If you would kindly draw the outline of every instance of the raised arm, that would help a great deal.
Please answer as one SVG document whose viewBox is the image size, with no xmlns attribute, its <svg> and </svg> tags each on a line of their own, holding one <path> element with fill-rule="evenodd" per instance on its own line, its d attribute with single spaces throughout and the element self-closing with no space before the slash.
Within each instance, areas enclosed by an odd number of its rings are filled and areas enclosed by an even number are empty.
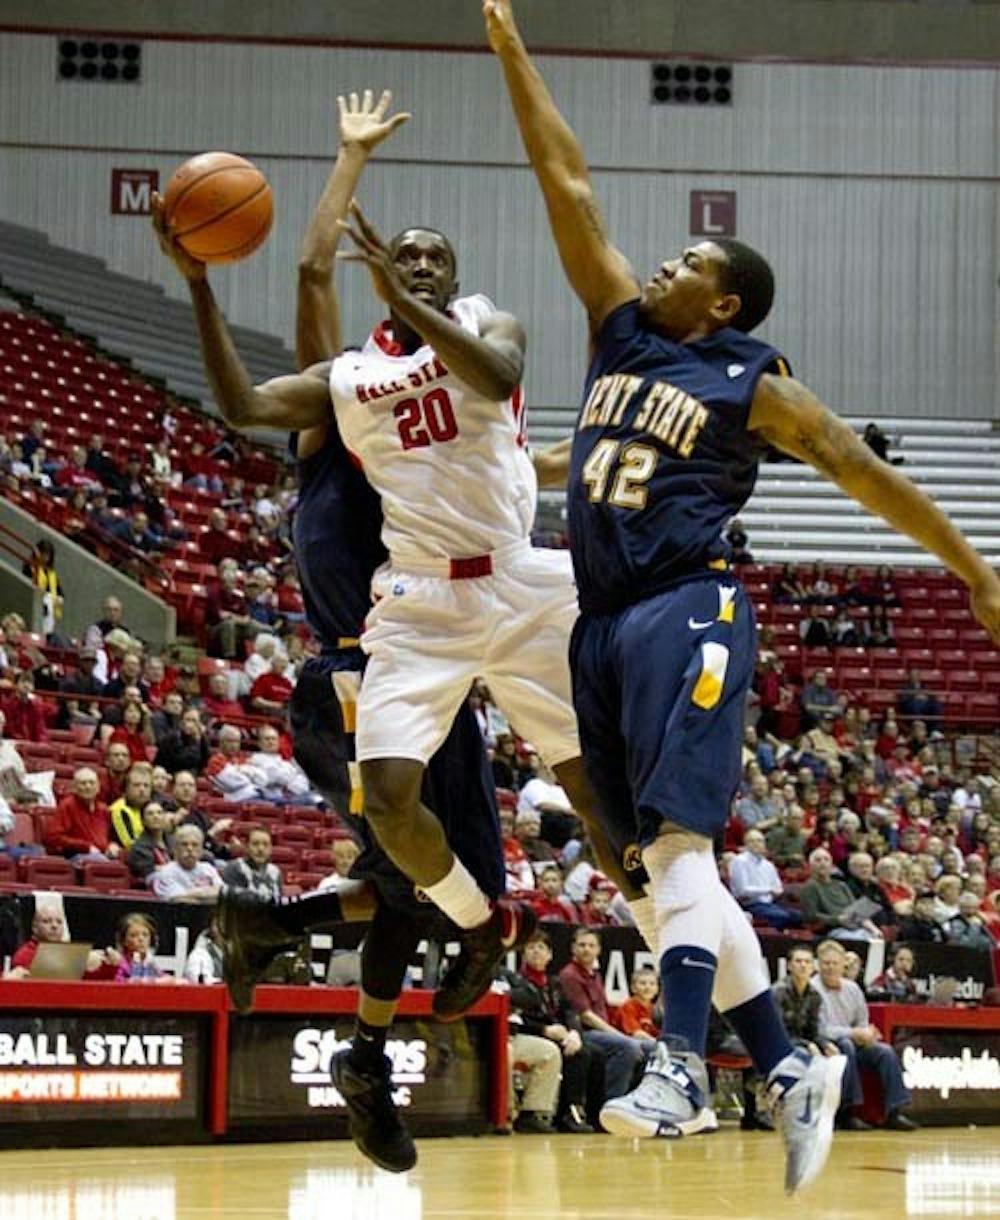
<svg viewBox="0 0 1000 1220">
<path fill-rule="evenodd" d="M 510 314 L 497 312 L 484 319 L 478 335 L 470 332 L 433 305 L 426 302 L 407 289 L 387 244 L 356 203 L 351 203 L 352 224 L 343 226 L 352 238 L 358 252 L 339 257 L 366 263 L 371 274 L 376 293 L 389 307 L 392 313 L 419 335 L 454 374 L 487 400 L 501 402 L 509 398 L 520 384 L 523 372 L 526 337 L 520 322 Z"/>
<path fill-rule="evenodd" d="M 639 296 L 638 284 L 628 261 L 608 240 L 601 212 L 594 195 L 588 169 L 579 141 L 558 110 L 542 78 L 528 55 L 515 22 L 510 0 L 485 0 L 483 8 L 489 42 L 502 64 L 512 105 L 526 150 L 543 193 L 562 264 L 573 289 L 587 310 L 592 331 L 596 331 L 606 316 L 618 306 Z"/>
<path fill-rule="evenodd" d="M 313 368 L 302 374 L 273 379 L 259 386 L 254 386 L 233 342 L 230 332 L 208 283 L 205 264 L 189 256 L 169 232 L 165 224 L 162 197 L 153 194 L 153 225 L 161 248 L 188 284 L 199 334 L 203 364 L 214 397 L 226 422 L 236 428 L 270 428 L 288 431 L 320 426 L 329 420 L 331 411 L 329 392 L 322 368 Z"/>
<path fill-rule="evenodd" d="M 859 437 L 803 385 L 791 378 L 766 375 L 759 381 L 747 426 L 777 448 L 813 466 L 854 499 L 932 553 L 969 588 L 972 612 L 996 642 L 1000 644 L 1000 581 L 992 568 L 930 498 L 896 468 L 878 459 Z"/>
<path fill-rule="evenodd" d="M 344 218 L 368 158 L 379 144 L 411 116 L 406 112 L 385 118 L 393 95 L 385 90 L 375 105 L 372 90 L 366 88 L 360 99 L 357 93 L 338 97 L 340 148 L 332 171 L 311 219 L 303 241 L 299 264 L 296 327 L 296 349 L 300 369 L 334 358 L 342 349 L 339 303 L 333 276 L 337 248 L 344 231 L 337 223 Z"/>
</svg>

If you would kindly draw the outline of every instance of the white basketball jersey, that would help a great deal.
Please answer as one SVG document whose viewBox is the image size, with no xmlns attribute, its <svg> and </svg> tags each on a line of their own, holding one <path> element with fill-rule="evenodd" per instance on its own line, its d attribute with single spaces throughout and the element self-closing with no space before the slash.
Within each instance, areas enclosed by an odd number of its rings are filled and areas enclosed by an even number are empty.
<svg viewBox="0 0 1000 1220">
<path fill-rule="evenodd" d="M 459 558 L 480 555 L 529 537 L 536 510 L 537 481 L 527 450 L 520 390 L 505 402 L 488 401 L 448 371 L 428 344 L 409 355 L 403 353 L 384 326 L 378 327 L 359 352 L 347 352 L 334 361 L 329 381 L 338 428 L 347 449 L 361 462 L 366 477 L 382 498 L 384 543 L 393 557 Z M 480 295 L 454 300 L 449 313 L 466 330 L 478 335 L 481 322 L 496 310 L 486 297 Z"/>
</svg>

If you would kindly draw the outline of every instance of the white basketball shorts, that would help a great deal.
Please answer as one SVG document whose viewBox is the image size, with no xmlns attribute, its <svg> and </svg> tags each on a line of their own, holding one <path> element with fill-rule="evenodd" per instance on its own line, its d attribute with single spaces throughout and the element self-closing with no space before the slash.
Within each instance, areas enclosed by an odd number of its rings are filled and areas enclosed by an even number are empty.
<svg viewBox="0 0 1000 1220">
<path fill-rule="evenodd" d="M 451 579 L 449 560 L 391 561 L 377 571 L 371 585 L 375 600 L 360 643 L 369 657 L 358 703 L 356 759 L 407 758 L 427 762 L 444 740 L 473 680 L 481 676 L 518 734 L 532 743 L 550 767 L 580 756 L 568 660 L 569 637 L 578 612 L 569 552 L 531 548 L 526 542 L 491 553 L 491 574 L 470 578 Z M 480 561 L 455 561 L 466 566 Z"/>
</svg>

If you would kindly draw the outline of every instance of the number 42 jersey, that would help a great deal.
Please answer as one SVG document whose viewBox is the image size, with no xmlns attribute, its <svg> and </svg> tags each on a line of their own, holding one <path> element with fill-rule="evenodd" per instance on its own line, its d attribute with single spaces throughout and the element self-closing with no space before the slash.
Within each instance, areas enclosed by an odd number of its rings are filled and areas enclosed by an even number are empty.
<svg viewBox="0 0 1000 1220">
<path fill-rule="evenodd" d="M 394 340 L 386 322 L 375 329 L 360 352 L 346 352 L 332 363 L 330 387 L 337 424 L 346 448 L 362 465 L 366 477 L 381 497 L 384 520 L 382 540 L 395 561 L 406 558 L 459 558 L 484 554 L 530 538 L 537 500 L 537 481 L 526 447 L 524 411 L 520 389 L 504 403 L 486 400 L 447 369 L 428 344 L 407 355 Z M 486 297 L 479 295 L 454 300 L 448 311 L 453 320 L 474 335 L 496 308 Z"/>
<path fill-rule="evenodd" d="M 635 299 L 609 314 L 596 337 L 573 444 L 568 492 L 570 543 L 582 611 L 605 615 L 651 597 L 692 576 L 725 566 L 729 548 L 722 537 L 723 526 L 742 508 L 754 488 L 761 445 L 746 428 L 756 384 L 763 373 L 789 374 L 785 361 L 772 346 L 729 327 L 695 342 L 677 344 L 646 325 Z"/>
</svg>

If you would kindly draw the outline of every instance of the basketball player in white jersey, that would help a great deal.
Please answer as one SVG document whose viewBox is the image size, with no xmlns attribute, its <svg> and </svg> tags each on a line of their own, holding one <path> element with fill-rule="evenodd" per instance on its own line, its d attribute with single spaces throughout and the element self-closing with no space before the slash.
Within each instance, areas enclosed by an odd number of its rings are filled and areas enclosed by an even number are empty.
<svg viewBox="0 0 1000 1220">
<path fill-rule="evenodd" d="M 480 297 L 459 298 L 454 252 L 442 233 L 410 227 L 386 245 L 355 207 L 352 233 L 390 317 L 373 332 L 362 350 L 255 387 L 241 361 L 209 286 L 204 265 L 189 257 L 165 230 L 160 198 L 155 199 L 154 218 L 162 248 L 188 282 L 198 326 L 205 370 L 225 420 L 235 427 L 299 430 L 329 425 L 332 393 L 344 443 L 360 459 L 369 482 L 381 494 L 389 563 L 372 584 L 376 599 L 362 643 L 370 658 L 358 708 L 357 749 L 368 820 L 386 855 L 466 933 L 461 953 L 435 997 L 435 1010 L 443 1019 L 458 1017 L 488 988 L 498 959 L 520 938 L 527 913 L 515 904 L 492 904 L 450 848 L 438 819 L 419 802 L 423 767 L 443 739 L 474 677 L 481 674 L 524 736 L 533 740 L 588 825 L 602 867 L 623 889 L 647 942 L 653 906 L 641 888 L 641 862 L 628 843 L 609 844 L 591 817 L 594 802 L 583 771 L 570 692 L 568 640 L 577 611 L 569 557 L 563 552 L 533 550 L 529 538 L 536 500 L 536 477 L 525 444 L 520 393 L 525 341 L 521 324 Z"/>
<path fill-rule="evenodd" d="M 491 912 L 484 895 L 432 824 L 437 821 L 419 802 L 423 768 L 443 739 L 474 677 L 481 676 L 525 737 L 531 738 L 581 812 L 588 814 L 592 802 L 580 763 L 567 660 L 568 638 L 578 610 L 567 554 L 530 547 L 537 493 L 536 474 L 527 450 L 520 388 L 526 339 L 518 321 L 481 296 L 458 297 L 455 255 L 446 237 L 431 229 L 412 227 L 385 244 L 355 203 L 348 229 L 390 315 L 358 352 L 345 353 L 331 366 L 330 389 L 340 434 L 382 499 L 388 562 L 373 580 L 374 604 L 361 641 L 369 659 L 358 707 L 357 750 L 367 815 L 383 849 L 466 933 L 461 956 L 435 997 L 435 1011 L 444 1018 L 459 1015 L 487 987 L 505 942 L 516 935 L 502 906 Z M 623 873 L 619 852 L 602 851 L 602 859 L 642 910 L 641 892 Z"/>
</svg>

